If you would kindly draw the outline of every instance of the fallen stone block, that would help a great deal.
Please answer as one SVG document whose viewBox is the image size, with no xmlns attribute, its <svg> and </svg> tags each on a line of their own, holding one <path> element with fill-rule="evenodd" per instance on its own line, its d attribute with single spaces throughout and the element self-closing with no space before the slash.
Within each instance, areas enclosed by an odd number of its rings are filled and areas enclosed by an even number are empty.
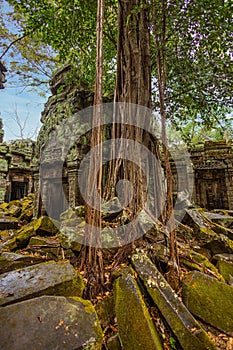
<svg viewBox="0 0 233 350">
<path fill-rule="evenodd" d="M 17 218 L 11 217 L 1 217 L 0 220 L 0 230 L 4 230 L 17 229 L 19 228 L 19 222 Z"/>
<path fill-rule="evenodd" d="M 190 311 L 205 322 L 230 335 L 233 336 L 233 287 L 219 281 L 214 278 L 196 271 L 195 272 L 191 272 L 186 275 L 183 280 L 183 299 L 185 304 Z"/>
<path fill-rule="evenodd" d="M 225 282 L 224 276 L 220 273 L 219 272 L 217 268 L 210 262 L 208 258 L 201 254 L 189 249 L 182 247 L 180 250 L 180 263 L 185 266 L 189 268 L 187 269 L 193 270 L 197 270 L 201 272 L 205 272 L 207 271 L 215 277 L 217 277 L 219 281 Z"/>
<path fill-rule="evenodd" d="M 10 271 L 28 266 L 37 264 L 43 262 L 43 259 L 41 258 L 36 257 L 32 256 L 19 254 L 8 252 L 3 252 L 0 257 L 0 274 L 2 274 Z"/>
<path fill-rule="evenodd" d="M 119 331 L 119 336 L 124 349 L 131 350 L 149 350 L 153 349 L 158 350 L 162 350 L 163 348 L 157 331 L 146 306 L 139 288 L 133 276 L 129 273 L 126 273 L 118 278 L 115 283 L 114 296 L 115 294 L 115 307 L 116 315 Z"/>
<path fill-rule="evenodd" d="M 233 285 L 233 254 L 218 254 L 213 257 L 213 261 L 217 261 L 217 267 L 219 271 L 226 281 L 231 285 Z"/>
<path fill-rule="evenodd" d="M 55 235 L 58 231 L 58 227 L 54 225 L 54 220 L 52 221 L 49 217 L 45 216 L 43 216 L 33 222 L 34 229 L 38 236 L 39 235 Z"/>
<path fill-rule="evenodd" d="M 0 275 L 0 305 L 5 305 L 32 298 L 43 295 L 51 295 L 74 296 L 81 296 L 84 288 L 84 284 L 82 278 L 69 263 L 65 262 L 65 263 L 46 262 L 13 271 Z"/>
<path fill-rule="evenodd" d="M 175 335 L 183 349 L 196 350 L 204 350 L 208 349 L 210 350 L 217 349 L 211 341 L 206 333 L 185 306 L 179 299 L 165 279 L 148 257 L 142 252 L 137 254 L 133 255 L 132 260 L 133 265 L 136 271 L 143 282 L 150 296 Z"/>
<path fill-rule="evenodd" d="M 96 314 L 94 308 L 90 302 L 81 298 L 75 297 L 66 298 L 61 296 L 44 296 L 21 302 L 1 308 L 0 319 L 1 326 L 0 329 L 0 346 L 1 350 L 19 350 L 32 349 L 41 350 L 58 349 L 67 350 L 80 349 L 100 350 L 102 343 L 102 331 Z"/>
</svg>

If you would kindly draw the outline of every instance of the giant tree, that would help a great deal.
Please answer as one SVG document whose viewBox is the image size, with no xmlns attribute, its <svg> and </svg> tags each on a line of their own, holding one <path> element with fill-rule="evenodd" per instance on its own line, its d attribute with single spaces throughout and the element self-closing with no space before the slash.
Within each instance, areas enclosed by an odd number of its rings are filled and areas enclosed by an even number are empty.
<svg viewBox="0 0 233 350">
<path fill-rule="evenodd" d="M 230 28 L 231 1 L 216 0 L 213 5 L 212 1 L 188 0 L 183 1 L 175 0 L 151 1 L 141 0 L 106 0 L 105 7 L 104 44 L 105 51 L 104 62 L 104 92 L 109 92 L 112 88 L 116 73 L 115 102 L 126 102 L 151 107 L 151 96 L 155 110 L 159 108 L 164 120 L 169 118 L 178 125 L 179 121 L 190 116 L 202 118 L 211 125 L 211 120 L 225 112 L 227 108 L 232 108 L 231 67 L 232 32 Z M 22 34 L 36 35 L 44 43 L 51 46 L 59 56 L 59 62 L 72 61 L 79 71 L 79 76 L 85 80 L 90 88 L 94 86 L 95 73 L 96 1 L 72 0 L 44 1 L 8 0 L 23 19 Z M 129 204 L 131 218 L 143 207 L 147 191 L 144 175 L 136 165 L 115 154 L 113 148 L 113 160 L 109 166 L 109 174 L 104 192 L 107 199 L 114 195 L 116 182 L 122 178 L 129 180 L 135 187 L 135 193 Z M 142 129 L 125 124 L 125 111 L 121 112 L 121 124 L 114 124 L 112 130 L 112 138 L 132 139 L 147 147 L 152 147 L 155 155 L 158 153 L 156 140 L 151 140 L 151 136 Z M 166 146 L 166 135 L 163 131 L 163 142 Z M 145 114 L 139 116 L 146 124 Z M 151 89 L 151 80 L 154 84 L 153 93 Z M 172 211 L 170 202 L 168 211 Z M 121 255 L 124 259 L 124 248 Z M 161 186 L 158 179 L 157 187 Z M 118 39 L 115 38 L 118 29 Z"/>
</svg>

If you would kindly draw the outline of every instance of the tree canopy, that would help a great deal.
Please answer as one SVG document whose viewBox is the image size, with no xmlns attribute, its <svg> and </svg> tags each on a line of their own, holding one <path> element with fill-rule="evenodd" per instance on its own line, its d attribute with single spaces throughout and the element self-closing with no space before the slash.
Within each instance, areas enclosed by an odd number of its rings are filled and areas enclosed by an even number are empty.
<svg viewBox="0 0 233 350">
<path fill-rule="evenodd" d="M 233 50 L 232 11 L 232 3 L 228 0 L 205 1 L 201 0 L 166 0 L 164 13 L 162 7 L 162 2 L 157 0 L 149 1 L 144 0 L 132 10 L 131 16 L 139 11 L 139 7 L 148 7 L 150 14 L 150 29 L 155 15 L 158 28 L 159 45 L 166 51 L 166 113 L 180 129 L 189 119 L 198 123 L 204 122 L 207 127 L 211 127 L 217 120 L 221 119 L 221 124 L 224 129 L 224 119 L 232 110 L 232 54 Z M 10 49 L 3 59 L 7 65 L 8 55 L 14 55 L 18 52 L 22 55 L 24 64 L 20 66 L 22 72 L 31 70 L 31 79 L 35 71 L 35 66 L 38 65 L 37 74 L 42 70 L 50 76 L 50 69 L 67 61 L 74 63 L 80 77 L 80 81 L 84 81 L 92 89 L 94 85 L 95 73 L 95 62 L 96 14 L 97 2 L 93 0 L 88 1 L 82 0 L 61 0 L 57 1 L 45 0 L 8 0 L 14 11 L 8 14 L 17 26 L 17 33 L 6 27 L 1 22 L 1 39 L 6 44 L 20 37 L 25 38 L 15 44 L 14 53 Z M 104 94 L 113 93 L 116 70 L 117 38 L 117 22 L 118 4 L 117 0 L 105 0 L 104 48 Z M 151 28 L 151 53 L 154 108 L 158 109 L 158 93 L 156 59 L 153 30 Z M 160 40 L 164 27 L 166 27 L 165 41 Z M 37 76 L 37 83 L 41 79 Z"/>
</svg>

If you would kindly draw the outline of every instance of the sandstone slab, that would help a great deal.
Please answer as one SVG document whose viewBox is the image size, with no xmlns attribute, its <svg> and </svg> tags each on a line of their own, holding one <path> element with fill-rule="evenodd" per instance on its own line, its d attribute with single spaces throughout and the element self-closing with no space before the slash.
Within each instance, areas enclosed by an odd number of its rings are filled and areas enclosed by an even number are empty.
<svg viewBox="0 0 233 350">
<path fill-rule="evenodd" d="M 119 331 L 119 335 L 124 349 L 131 350 L 152 350 L 150 349 L 159 350 L 163 349 L 159 336 L 146 306 L 139 288 L 133 276 L 129 273 L 126 273 L 117 279 L 115 285 L 115 308 Z"/>
<path fill-rule="evenodd" d="M 133 265 L 151 297 L 170 327 L 173 333 L 174 333 L 183 349 L 196 350 L 205 350 L 207 349 L 212 350 L 216 348 L 209 338 L 206 332 L 202 328 L 185 306 L 179 299 L 165 279 L 148 257 L 142 252 L 139 253 L 132 256 Z"/>
<path fill-rule="evenodd" d="M 82 277 L 78 274 L 70 264 L 66 262 L 64 263 L 47 262 L 16 270 L 0 275 L 0 305 L 5 305 L 32 298 L 37 296 L 46 295 L 78 296 L 81 296 L 84 288 Z"/>
<path fill-rule="evenodd" d="M 42 260 L 44 259 L 33 256 L 20 254 L 19 254 L 8 252 L 3 252 L 0 257 L 0 274 L 16 269 L 17 269 L 37 264 L 44 261 Z"/>
<path fill-rule="evenodd" d="M 100 350 L 102 342 L 102 332 L 94 308 L 90 302 L 79 298 L 67 298 L 59 296 L 44 296 L 7 306 L 1 309 L 0 318 L 1 327 L 0 328 L 0 346 L 1 350 L 23 350 L 27 349 L 46 350 L 69 350 L 80 349 Z"/>
<path fill-rule="evenodd" d="M 195 272 L 191 272 L 186 275 L 183 280 L 183 298 L 184 302 L 190 311 L 199 318 L 233 337 L 233 287 L 219 281 L 214 278 L 196 271 Z"/>
<path fill-rule="evenodd" d="M 219 271 L 224 278 L 229 284 L 233 285 L 233 254 L 218 254 L 213 257 L 213 261 L 217 261 L 217 267 L 219 270 Z"/>
</svg>

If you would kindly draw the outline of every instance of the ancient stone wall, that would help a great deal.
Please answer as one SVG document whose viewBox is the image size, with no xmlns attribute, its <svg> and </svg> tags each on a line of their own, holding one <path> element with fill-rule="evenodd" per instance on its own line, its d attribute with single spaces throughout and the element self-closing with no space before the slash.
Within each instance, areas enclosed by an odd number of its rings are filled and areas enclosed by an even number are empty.
<svg viewBox="0 0 233 350">
<path fill-rule="evenodd" d="M 65 120 L 72 116 L 77 114 L 76 126 L 79 130 L 83 128 L 83 121 L 80 121 L 77 112 L 93 105 L 93 93 L 89 91 L 86 87 L 77 86 L 77 80 L 70 65 L 66 65 L 55 74 L 51 82 L 51 89 L 52 95 L 49 99 L 42 114 L 41 120 L 43 124 L 39 134 L 35 149 L 35 156 L 32 163 L 34 177 L 35 199 L 35 214 L 37 217 L 45 213 L 44 203 L 48 207 L 52 207 L 51 197 L 59 204 L 56 209 L 51 215 L 55 218 L 59 216 L 59 212 L 66 209 L 65 198 L 72 207 L 83 204 L 83 200 L 79 191 L 78 180 L 79 165 L 84 155 L 89 151 L 90 139 L 90 133 L 81 137 L 74 145 L 65 159 L 63 166 L 63 189 L 59 188 L 58 184 L 59 180 L 59 170 L 61 166 L 60 160 L 63 156 L 63 150 L 58 147 L 58 139 L 63 137 L 62 130 L 55 138 L 52 142 L 50 137 L 53 130 Z M 220 208 L 227 209 L 233 209 L 233 152 L 231 144 L 224 141 L 220 142 L 208 142 L 198 147 L 193 148 L 190 152 L 193 166 L 188 168 L 187 163 L 185 159 L 176 159 L 176 163 L 172 164 L 173 170 L 173 177 L 174 193 L 179 188 L 191 193 L 193 189 L 192 201 L 196 204 L 208 209 Z M 46 169 L 43 172 L 43 180 L 39 174 L 39 168 L 46 145 L 49 139 L 51 154 L 48 158 L 47 163 L 43 163 Z M 191 182 L 189 179 L 194 175 L 194 188 L 190 190 Z M 179 185 L 177 182 L 177 171 L 179 174 Z M 43 193 L 43 204 L 40 198 Z"/>
<path fill-rule="evenodd" d="M 196 204 L 209 209 L 220 208 L 233 210 L 233 151 L 231 143 L 227 143 L 226 141 L 217 142 L 209 141 L 204 143 L 204 145 L 191 149 L 191 158 L 193 165 L 195 177 L 195 192 L 194 199 Z"/>
<path fill-rule="evenodd" d="M 60 160 L 63 155 L 63 150 L 58 149 L 58 139 L 63 137 L 61 129 L 59 134 L 52 142 L 50 136 L 53 130 L 65 120 L 79 111 L 93 105 L 93 93 L 86 89 L 81 87 L 77 87 L 76 80 L 72 75 L 72 66 L 66 65 L 55 74 L 51 82 L 51 89 L 52 95 L 48 100 L 42 113 L 41 121 L 43 124 L 39 133 L 35 150 L 35 155 L 32 164 L 34 175 L 35 199 L 35 216 L 39 217 L 40 215 L 45 214 L 44 204 L 46 203 L 46 207 L 52 207 L 54 203 L 50 203 L 51 198 L 57 203 L 55 211 L 50 212 L 55 219 L 62 210 L 66 209 L 66 204 L 64 200 L 65 196 L 71 206 L 74 206 L 82 203 L 82 198 L 79 192 L 79 188 L 77 183 L 79 166 L 84 154 L 88 152 L 89 148 L 88 135 L 84 135 L 78 140 L 70 151 L 63 165 L 63 184 L 64 197 L 61 191 L 58 185 L 59 180 L 58 176 L 61 165 Z M 39 167 L 41 163 L 41 159 L 49 138 L 49 142 L 51 151 L 51 156 L 47 163 L 43 172 L 43 180 L 39 171 Z M 83 128 L 77 116 L 75 128 Z M 41 195 L 43 195 L 43 204 L 41 201 Z"/>
<path fill-rule="evenodd" d="M 14 199 L 19 199 L 27 195 L 33 191 L 33 182 L 31 168 L 30 164 L 34 145 L 34 142 L 30 140 L 16 140 L 8 144 L 4 142 L 0 142 L 0 203 L 7 201 L 7 202 Z"/>
</svg>

